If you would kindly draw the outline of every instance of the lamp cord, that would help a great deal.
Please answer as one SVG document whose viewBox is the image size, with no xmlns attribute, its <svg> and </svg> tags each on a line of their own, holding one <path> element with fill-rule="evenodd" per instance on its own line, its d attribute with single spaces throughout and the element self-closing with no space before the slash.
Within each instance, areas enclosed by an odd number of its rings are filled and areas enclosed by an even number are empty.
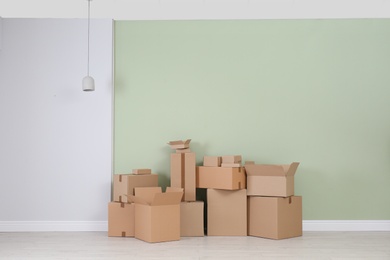
<svg viewBox="0 0 390 260">
<path fill-rule="evenodd" d="M 88 55 L 87 62 L 88 60 L 87 67 L 87 74 L 89 77 L 89 61 L 90 57 L 89 59 L 90 53 L 90 4 L 91 0 L 87 0 L 88 2 Z"/>
</svg>

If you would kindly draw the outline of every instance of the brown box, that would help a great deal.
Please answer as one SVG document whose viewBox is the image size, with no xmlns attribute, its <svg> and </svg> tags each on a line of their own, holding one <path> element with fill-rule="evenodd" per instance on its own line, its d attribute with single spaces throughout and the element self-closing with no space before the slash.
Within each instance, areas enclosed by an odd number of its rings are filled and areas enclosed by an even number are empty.
<svg viewBox="0 0 390 260">
<path fill-rule="evenodd" d="M 256 197 L 248 197 L 248 235 L 274 239 L 281 239 L 302 236 L 302 197 L 298 196 L 293 196 L 284 198 L 278 197 Z"/>
<path fill-rule="evenodd" d="M 113 201 L 120 202 L 128 202 L 127 196 L 134 195 L 134 187 L 158 187 L 158 175 L 156 174 L 137 175 L 131 174 L 114 174 L 113 193 Z"/>
<path fill-rule="evenodd" d="M 141 187 L 139 188 L 135 188 L 135 196 L 130 196 L 130 198 L 135 204 L 135 238 L 148 242 L 160 242 L 180 240 L 180 204 L 183 193 L 182 189 L 168 188 L 166 192 L 162 193 L 161 187 Z"/>
<path fill-rule="evenodd" d="M 186 139 L 188 140 L 184 140 L 170 141 L 168 144 L 170 145 L 171 149 L 185 149 L 189 148 L 189 145 L 191 141 L 191 139 Z"/>
<path fill-rule="evenodd" d="M 129 204 L 129 203 L 110 202 L 108 205 L 108 236 L 113 237 L 111 236 L 118 237 L 134 237 L 135 215 L 134 207 L 134 203 Z"/>
<path fill-rule="evenodd" d="M 133 169 L 132 172 L 134 174 L 151 174 L 151 169 Z"/>
<path fill-rule="evenodd" d="M 176 149 L 176 153 L 190 153 L 191 152 L 190 148 L 185 148 L 187 149 Z"/>
<path fill-rule="evenodd" d="M 233 191 L 226 190 L 208 189 L 207 192 L 207 236 L 247 236 L 247 197 L 245 189 Z"/>
<path fill-rule="evenodd" d="M 180 188 L 184 188 L 184 192 L 183 201 L 196 201 L 196 157 L 195 153 L 171 153 L 171 187 Z"/>
<path fill-rule="evenodd" d="M 242 158 L 241 155 L 233 155 L 229 156 L 222 156 L 222 163 L 241 163 Z"/>
<path fill-rule="evenodd" d="M 180 226 L 181 224 L 180 231 L 182 237 L 195 237 L 204 236 L 204 201 L 195 201 L 193 202 L 181 202 L 180 207 L 181 210 L 180 215 Z"/>
<path fill-rule="evenodd" d="M 246 189 L 246 180 L 245 169 L 242 167 L 238 168 L 220 167 L 213 167 L 197 166 L 196 183 L 196 188 L 203 188 L 222 189 L 229 190 Z"/>
<path fill-rule="evenodd" d="M 204 156 L 203 161 L 203 166 L 212 167 L 220 167 L 222 162 L 222 157 L 220 156 Z"/>
<path fill-rule="evenodd" d="M 222 162 L 221 167 L 225 167 L 238 168 L 242 166 L 241 163 L 223 163 Z"/>
<path fill-rule="evenodd" d="M 286 197 L 294 195 L 294 175 L 299 164 L 298 162 L 294 162 L 289 165 L 274 165 L 252 164 L 247 164 L 244 166 L 246 170 L 247 178 L 247 182 L 248 196 L 275 196 Z"/>
</svg>

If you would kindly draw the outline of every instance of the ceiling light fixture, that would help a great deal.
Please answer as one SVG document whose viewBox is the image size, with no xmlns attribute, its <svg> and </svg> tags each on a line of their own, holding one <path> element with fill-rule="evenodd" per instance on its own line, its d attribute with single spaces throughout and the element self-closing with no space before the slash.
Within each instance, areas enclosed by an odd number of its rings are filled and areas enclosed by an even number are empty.
<svg viewBox="0 0 390 260">
<path fill-rule="evenodd" d="M 87 71 L 87 76 L 83 78 L 82 83 L 83 92 L 84 91 L 94 91 L 95 87 L 94 80 L 89 74 L 89 66 L 90 48 L 90 2 L 93 0 L 87 0 L 88 2 L 88 52 Z"/>
</svg>

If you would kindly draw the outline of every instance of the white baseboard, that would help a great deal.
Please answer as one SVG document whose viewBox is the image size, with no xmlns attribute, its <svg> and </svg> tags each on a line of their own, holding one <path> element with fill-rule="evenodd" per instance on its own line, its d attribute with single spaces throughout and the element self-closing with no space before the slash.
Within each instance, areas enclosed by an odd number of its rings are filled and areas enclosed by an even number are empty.
<svg viewBox="0 0 390 260">
<path fill-rule="evenodd" d="M 390 220 L 303 220 L 303 231 L 390 231 Z"/>
<path fill-rule="evenodd" d="M 108 225 L 107 221 L 0 221 L 0 232 L 46 232 L 57 231 L 61 232 L 66 231 L 107 231 Z M 303 231 L 390 231 L 390 220 L 303 220 Z"/>
<path fill-rule="evenodd" d="M 107 221 L 0 221 L 0 232 L 35 232 L 68 231 L 107 231 L 108 227 Z"/>
</svg>

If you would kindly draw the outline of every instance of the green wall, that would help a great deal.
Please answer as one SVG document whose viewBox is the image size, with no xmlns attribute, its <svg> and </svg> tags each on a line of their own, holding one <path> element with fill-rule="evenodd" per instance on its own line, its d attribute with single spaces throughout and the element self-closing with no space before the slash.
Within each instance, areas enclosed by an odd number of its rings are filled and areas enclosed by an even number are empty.
<svg viewBox="0 0 390 260">
<path fill-rule="evenodd" d="M 161 186 L 169 186 L 170 149 L 166 143 L 171 140 L 192 138 L 191 147 L 196 154 L 199 165 L 204 155 L 220 155 L 241 154 L 244 160 L 254 160 L 258 163 L 287 164 L 296 161 L 302 162 L 295 177 L 297 195 L 303 195 L 303 217 L 307 220 L 331 220 L 390 219 L 390 19 L 363 19 L 359 20 L 269 20 L 247 21 L 116 21 L 115 29 L 115 173 L 128 173 L 134 168 L 150 168 L 159 175 Z"/>
</svg>

